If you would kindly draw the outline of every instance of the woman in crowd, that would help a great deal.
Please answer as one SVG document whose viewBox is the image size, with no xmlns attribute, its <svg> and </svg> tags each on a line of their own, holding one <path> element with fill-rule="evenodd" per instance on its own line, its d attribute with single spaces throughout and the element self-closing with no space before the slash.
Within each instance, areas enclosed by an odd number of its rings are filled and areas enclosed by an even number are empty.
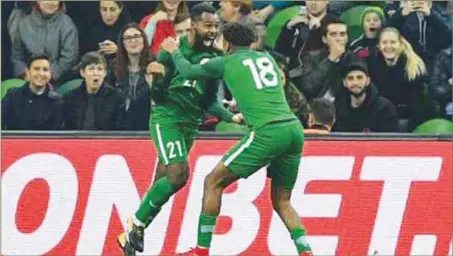
<svg viewBox="0 0 453 256">
<path fill-rule="evenodd" d="M 124 130 L 148 130 L 148 124 L 151 106 L 150 105 L 149 87 L 145 78 L 147 65 L 150 60 L 148 49 L 148 44 L 146 36 L 143 30 L 137 24 L 129 24 L 124 27 L 121 32 L 117 43 L 118 47 L 116 58 L 113 62 L 113 72 L 110 72 L 112 77 L 111 84 L 120 89 L 125 98 L 125 108 L 126 114 L 124 120 Z"/>
<path fill-rule="evenodd" d="M 81 46 L 83 53 L 91 51 L 97 51 L 105 56 L 108 61 L 112 59 L 116 54 L 118 48 L 116 41 L 120 33 L 121 29 L 131 21 L 131 18 L 129 13 L 125 7 L 123 1 L 99 1 L 99 14 L 93 22 L 90 28 L 90 32 L 87 37 L 82 41 L 86 42 Z"/>
<path fill-rule="evenodd" d="M 174 20 L 177 15 L 188 14 L 189 10 L 186 2 L 179 0 L 163 0 L 158 3 L 156 9 L 154 13 L 144 17 L 140 23 L 140 28 L 142 28 L 145 32 L 148 42 L 150 42 L 150 49 L 152 53 L 156 56 L 158 54 L 160 45 L 162 41 L 166 38 L 170 36 L 175 36 Z"/>
<path fill-rule="evenodd" d="M 78 32 L 76 27 L 70 17 L 65 14 L 63 1 L 36 1 L 30 14 L 20 21 L 17 29 L 13 34 L 12 40 L 13 44 L 11 58 L 14 76 L 25 78 L 26 65 L 27 61 L 30 56 L 44 53 L 49 56 L 51 64 L 52 80 L 57 83 L 65 80 L 64 76 L 68 75 L 73 67 L 77 64 L 79 49 Z"/>
<path fill-rule="evenodd" d="M 378 51 L 374 54 L 369 56 L 367 60 L 371 79 L 379 90 L 380 95 L 388 99 L 396 105 L 399 119 L 409 119 L 409 124 L 408 129 L 411 130 L 427 118 L 427 114 L 423 104 L 424 80 L 426 77 L 426 67 L 423 61 L 414 51 L 412 47 L 396 28 L 388 27 L 381 32 L 378 42 Z"/>
</svg>

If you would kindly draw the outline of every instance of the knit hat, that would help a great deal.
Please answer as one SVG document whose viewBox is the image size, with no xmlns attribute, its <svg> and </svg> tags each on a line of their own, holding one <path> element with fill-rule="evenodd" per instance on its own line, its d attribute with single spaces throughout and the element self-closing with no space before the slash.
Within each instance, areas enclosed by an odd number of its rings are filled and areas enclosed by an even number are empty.
<svg viewBox="0 0 453 256">
<path fill-rule="evenodd" d="M 367 7 L 362 13 L 361 18 L 361 24 L 363 27 L 364 20 L 366 15 L 370 13 L 376 13 L 380 19 L 383 25 L 385 21 L 385 16 L 383 11 L 380 7 L 376 7 L 372 6 L 371 7 Z"/>
</svg>

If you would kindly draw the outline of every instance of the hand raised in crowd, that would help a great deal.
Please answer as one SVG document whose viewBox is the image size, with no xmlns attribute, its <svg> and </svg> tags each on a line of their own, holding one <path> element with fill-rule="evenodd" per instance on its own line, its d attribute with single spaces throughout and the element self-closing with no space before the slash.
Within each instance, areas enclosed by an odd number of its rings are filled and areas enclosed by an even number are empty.
<svg viewBox="0 0 453 256">
<path fill-rule="evenodd" d="M 170 53 L 170 54 L 177 50 L 179 46 L 179 41 L 178 41 L 172 37 L 167 37 L 161 44 L 160 46 L 162 50 L 163 50 Z"/>
<path fill-rule="evenodd" d="M 423 15 L 427 17 L 428 16 L 431 14 L 431 3 L 430 3 L 427 1 L 423 1 L 419 6 L 417 10 L 418 11 L 422 13 Z"/>
<path fill-rule="evenodd" d="M 287 25 L 288 28 L 291 28 L 300 23 L 310 24 L 309 23 L 309 21 L 307 16 L 305 15 L 297 15 L 297 16 L 290 20 Z"/>
<path fill-rule="evenodd" d="M 343 54 L 346 52 L 346 45 L 340 43 L 335 41 L 333 41 L 329 46 L 329 55 L 328 57 L 330 61 L 334 62 L 338 62 Z"/>
<path fill-rule="evenodd" d="M 403 16 L 407 16 L 408 15 L 414 11 L 413 6 L 414 8 L 414 5 L 412 1 L 408 2 L 410 1 L 403 1 L 401 2 L 402 8 L 402 14 Z"/>
<path fill-rule="evenodd" d="M 157 23 L 158 22 L 164 20 L 168 20 L 169 18 L 168 14 L 166 12 L 162 11 L 158 11 L 157 13 L 153 14 L 150 20 L 151 20 Z"/>
<path fill-rule="evenodd" d="M 99 51 L 100 53 L 105 55 L 116 54 L 118 48 L 116 44 L 113 42 L 109 40 L 102 41 L 104 42 L 99 43 Z"/>
<path fill-rule="evenodd" d="M 156 62 L 152 62 L 148 64 L 146 71 L 145 79 L 149 86 L 150 87 L 152 86 L 153 78 L 156 78 L 157 80 L 162 79 L 165 75 L 165 66 L 160 63 Z"/>
</svg>

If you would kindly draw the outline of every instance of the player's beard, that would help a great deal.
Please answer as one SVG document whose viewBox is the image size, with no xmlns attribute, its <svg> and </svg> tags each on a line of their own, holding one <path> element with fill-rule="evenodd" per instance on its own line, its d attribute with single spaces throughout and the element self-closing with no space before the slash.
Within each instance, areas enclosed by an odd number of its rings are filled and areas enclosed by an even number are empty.
<svg viewBox="0 0 453 256">
<path fill-rule="evenodd" d="M 214 45 L 215 40 L 217 36 L 215 36 L 207 34 L 203 36 L 197 33 L 195 33 L 195 48 L 200 50 L 207 49 L 212 49 Z"/>
</svg>

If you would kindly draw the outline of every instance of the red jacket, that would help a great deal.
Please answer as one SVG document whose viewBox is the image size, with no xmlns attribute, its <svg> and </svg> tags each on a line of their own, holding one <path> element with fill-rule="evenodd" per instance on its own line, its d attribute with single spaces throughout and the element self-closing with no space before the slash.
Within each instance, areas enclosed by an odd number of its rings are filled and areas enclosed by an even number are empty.
<svg viewBox="0 0 453 256">
<path fill-rule="evenodd" d="M 150 48 L 149 48 L 156 57 L 159 51 L 160 45 L 164 39 L 171 36 L 174 37 L 176 36 L 174 26 L 172 21 L 168 20 L 164 20 L 157 23 L 152 42 L 148 42 L 150 43 Z M 140 28 L 145 29 L 147 25 L 149 20 L 152 16 L 152 14 L 145 16 L 141 21 L 139 25 Z"/>
</svg>

